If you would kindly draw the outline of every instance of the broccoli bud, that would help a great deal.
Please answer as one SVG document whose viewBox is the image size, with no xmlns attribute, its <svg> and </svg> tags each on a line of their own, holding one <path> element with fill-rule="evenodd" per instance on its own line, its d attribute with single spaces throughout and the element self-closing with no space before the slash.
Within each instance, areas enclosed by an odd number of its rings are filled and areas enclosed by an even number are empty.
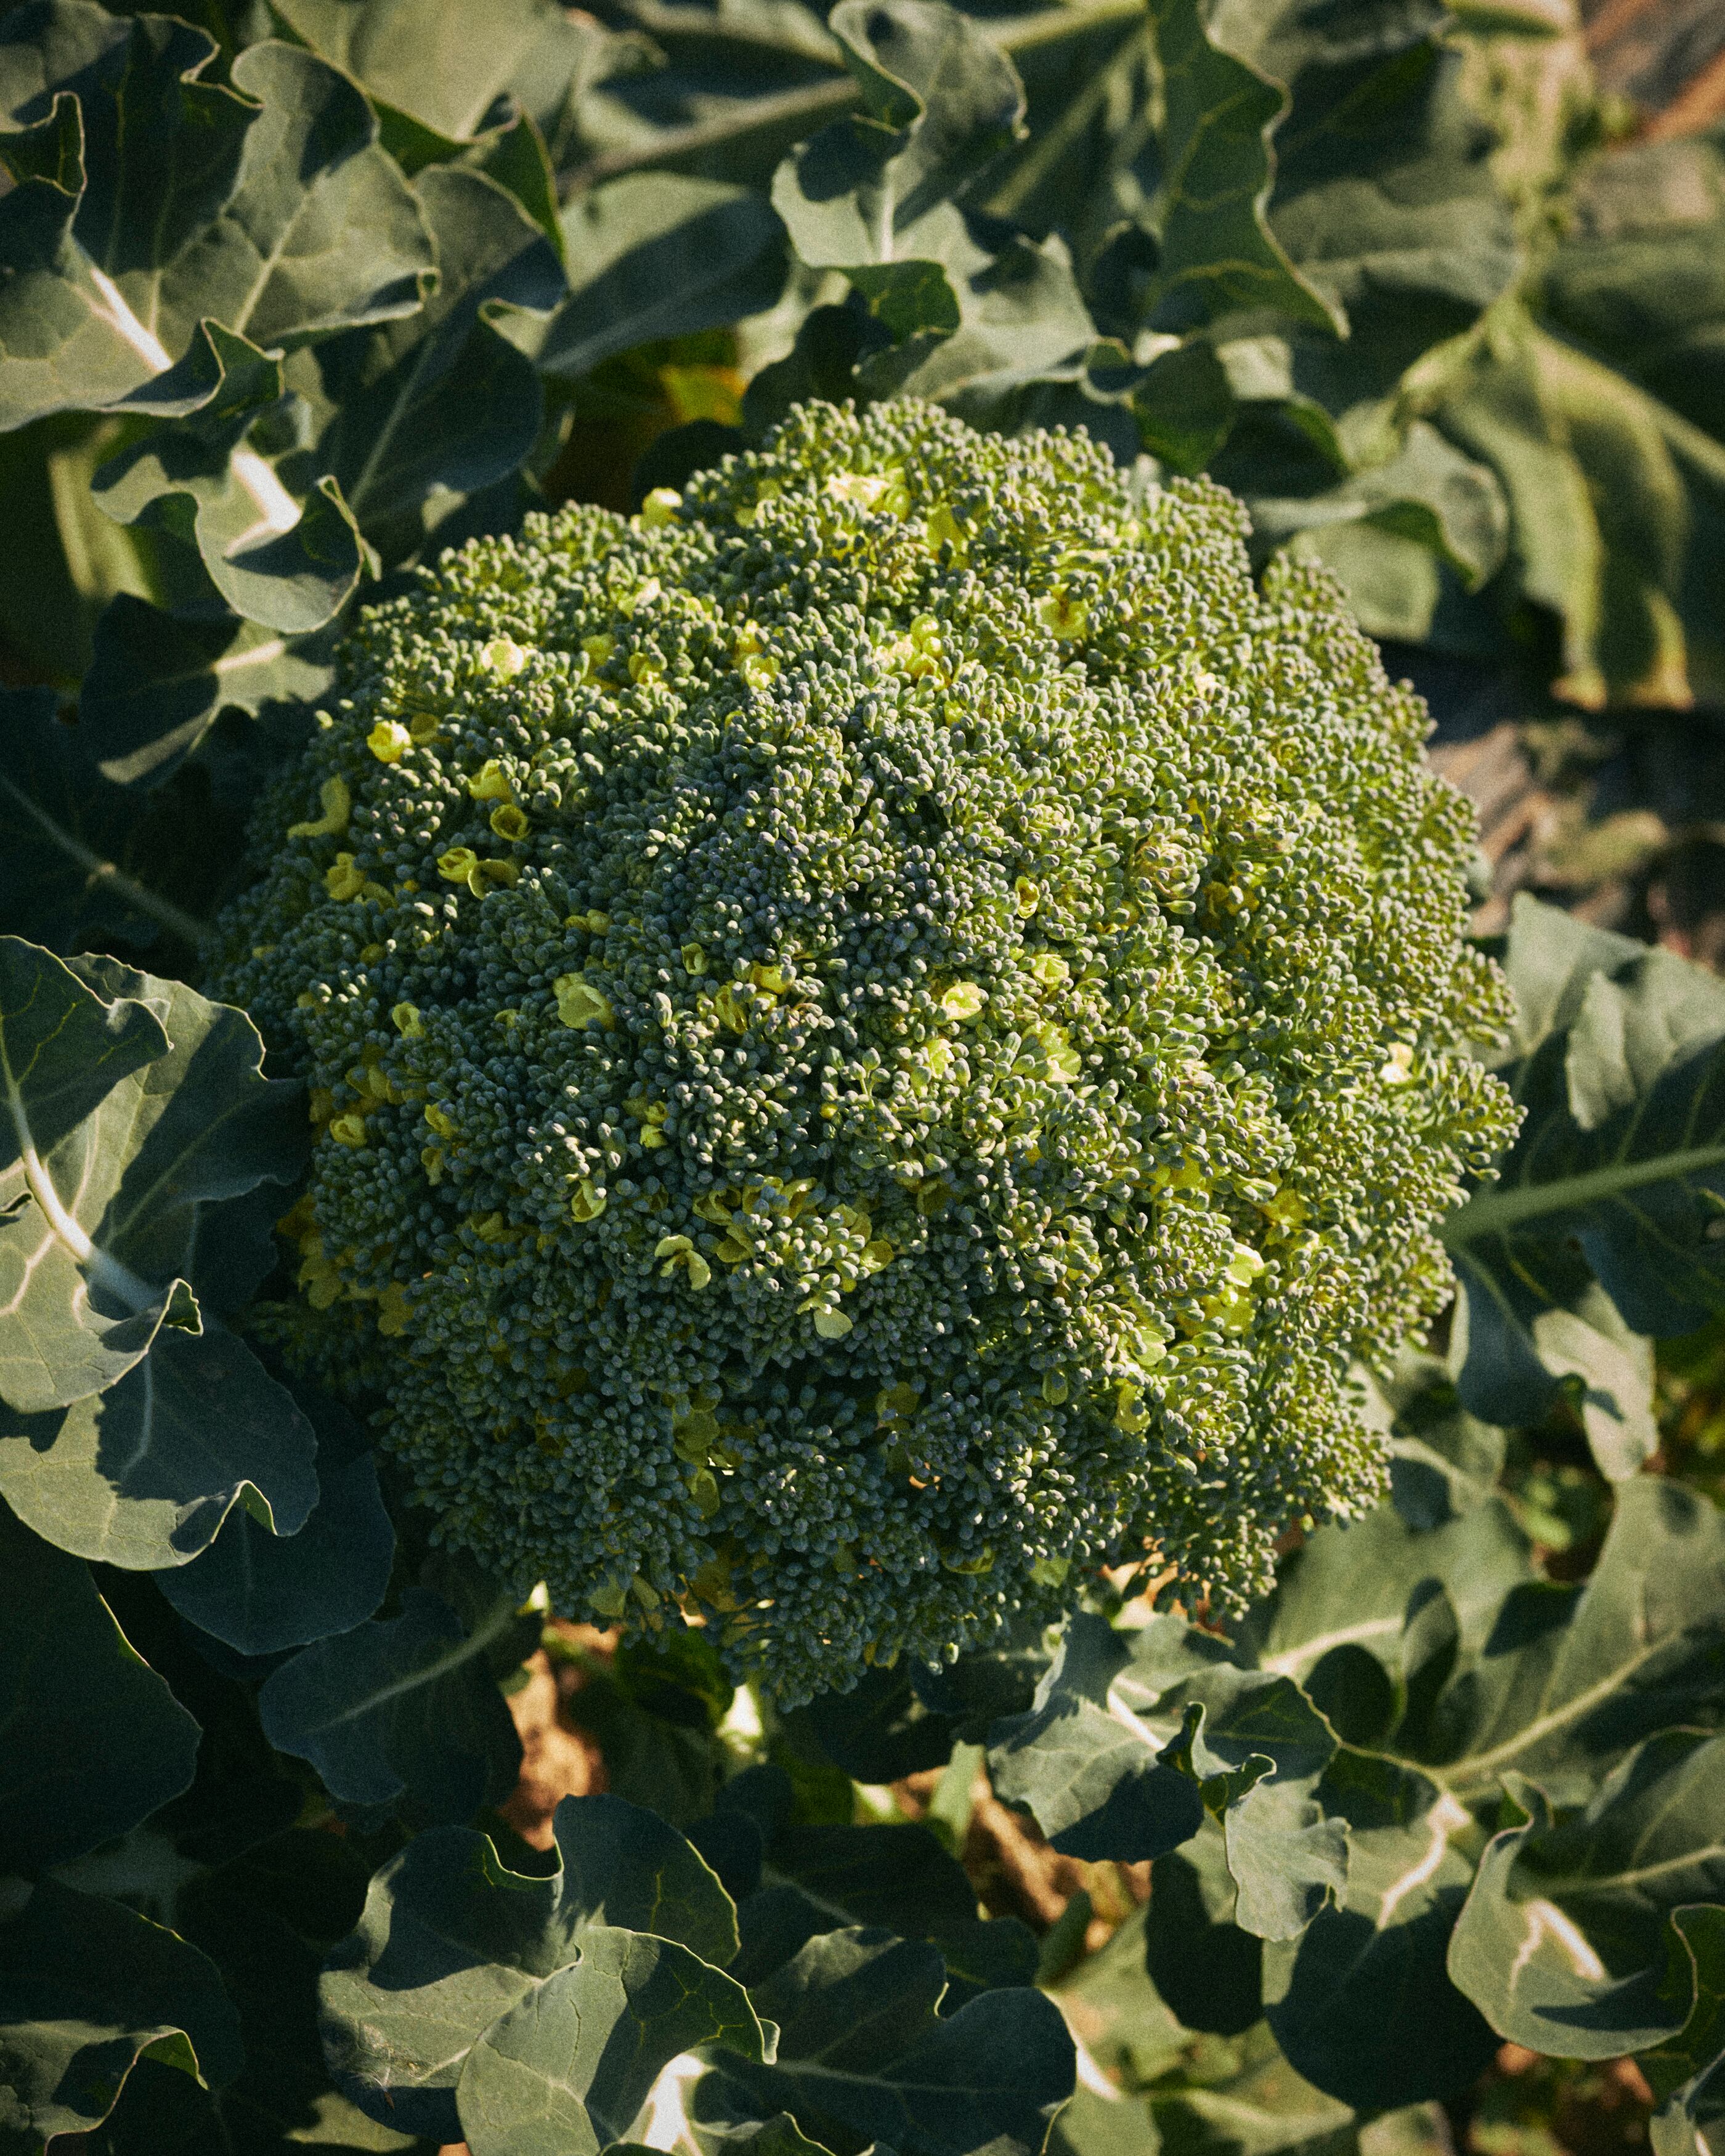
<svg viewBox="0 0 1725 2156">
<path fill-rule="evenodd" d="M 261 880 L 229 913 L 218 978 L 306 1075 L 321 1137 L 309 1189 L 290 1219 L 304 1300 L 276 1318 L 295 1354 L 329 1383 L 382 1400 L 384 1439 L 447 1539 L 568 1609 L 649 1625 L 699 1612 L 732 1663 L 795 1700 L 901 1654 L 939 1661 L 1023 1609 L 1056 1614 L 1098 1563 L 1156 1557 L 1228 1606 L 1262 1590 L 1290 1521 L 1356 1513 L 1380 1494 L 1384 1462 L 1347 1378 L 1355 1358 L 1381 1365 L 1449 1291 L 1435 1222 L 1513 1130 L 1509 1097 L 1458 1045 L 1501 1030 L 1508 1005 L 1500 976 L 1463 942 L 1470 810 L 1421 761 L 1424 707 L 1394 685 L 1320 573 L 1281 562 L 1254 588 L 1237 502 L 1207 481 L 1133 492 L 1081 434 L 999 439 L 908 402 L 861 415 L 818 404 L 631 520 L 575 506 L 447 556 L 413 594 L 372 608 L 345 647 L 341 698 L 264 811 Z"/>
</svg>

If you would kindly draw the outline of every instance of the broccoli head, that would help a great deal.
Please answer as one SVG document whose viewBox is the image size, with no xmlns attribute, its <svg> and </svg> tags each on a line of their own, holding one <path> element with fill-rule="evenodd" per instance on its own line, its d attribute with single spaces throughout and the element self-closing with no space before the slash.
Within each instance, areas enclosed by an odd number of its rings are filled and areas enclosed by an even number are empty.
<svg viewBox="0 0 1725 2156">
<path fill-rule="evenodd" d="M 1207 481 L 1137 487 L 1081 434 L 992 439 L 922 403 L 857 413 L 816 403 L 633 519 L 574 506 L 466 547 L 360 621 L 307 753 L 265 803 L 261 880 L 228 916 L 217 978 L 305 1075 L 319 1137 L 309 1189 L 290 1217 L 302 1298 L 275 1320 L 302 1365 L 382 1404 L 383 1440 L 448 1541 L 570 1611 L 650 1625 L 699 1613 L 731 1662 L 795 1699 L 895 1657 L 947 1658 L 1019 1611 L 1055 1614 L 1099 1563 L 1154 1559 L 1229 1604 L 1264 1589 L 1281 1530 L 1372 1503 L 1384 1476 L 1348 1367 L 1386 1361 L 1449 1289 L 1434 1223 L 1512 1131 L 1508 1096 L 1459 1045 L 1504 1024 L 1502 979 L 1463 940 L 1470 810 L 1422 762 L 1423 706 L 1392 684 L 1321 573 L 1281 562 L 1254 588 L 1239 504 Z"/>
</svg>

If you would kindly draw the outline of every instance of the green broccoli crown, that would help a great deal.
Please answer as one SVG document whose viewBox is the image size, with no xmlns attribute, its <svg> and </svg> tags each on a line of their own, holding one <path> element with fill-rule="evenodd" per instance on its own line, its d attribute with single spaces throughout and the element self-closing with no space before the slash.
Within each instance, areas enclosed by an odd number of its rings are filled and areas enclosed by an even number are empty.
<svg viewBox="0 0 1725 2156">
<path fill-rule="evenodd" d="M 1263 1590 L 1289 1521 L 1357 1512 L 1380 1493 L 1384 1460 L 1347 1377 L 1354 1358 L 1382 1363 L 1449 1289 L 1434 1222 L 1513 1129 L 1507 1095 L 1455 1045 L 1503 1024 L 1502 980 L 1462 940 L 1470 811 L 1421 762 L 1425 720 L 1316 572 L 1281 562 L 1254 588 L 1237 502 L 1207 481 L 1133 490 L 1084 436 L 983 437 L 930 406 L 899 403 L 863 416 L 818 404 L 633 520 L 574 506 L 447 557 L 414 594 L 372 608 L 345 647 L 343 696 L 266 810 L 262 880 L 228 916 L 219 988 L 249 1006 L 308 1077 L 321 1142 L 295 1214 L 304 1300 L 281 1326 L 322 1378 L 384 1399 L 385 1440 L 449 1540 L 567 1609 L 658 1624 L 672 1604 L 704 1614 L 732 1664 L 798 1697 L 901 1653 L 939 1661 L 1022 1609 L 1055 1614 L 1096 1563 L 1156 1553 L 1228 1603 Z"/>
</svg>

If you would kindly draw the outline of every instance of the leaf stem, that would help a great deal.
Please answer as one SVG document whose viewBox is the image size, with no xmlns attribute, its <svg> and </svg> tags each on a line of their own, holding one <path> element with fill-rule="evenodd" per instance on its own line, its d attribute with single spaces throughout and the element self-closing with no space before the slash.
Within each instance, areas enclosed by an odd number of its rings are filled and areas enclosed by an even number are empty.
<svg viewBox="0 0 1725 2156">
<path fill-rule="evenodd" d="M 1447 1249 L 1458 1250 L 1489 1235 L 1506 1234 L 1531 1220 L 1614 1199 L 1631 1190 L 1696 1174 L 1725 1163 L 1725 1142 L 1657 1155 L 1639 1161 L 1619 1162 L 1568 1177 L 1510 1188 L 1488 1188 L 1476 1193 L 1440 1224 L 1437 1232 Z"/>
<path fill-rule="evenodd" d="M 560 192 L 565 202 L 624 173 L 658 167 L 737 142 L 752 134 L 819 123 L 839 116 L 860 100 L 859 85 L 848 74 L 743 101 L 730 112 L 661 132 L 649 143 L 600 153 L 575 171 Z M 1145 14 L 1144 0 L 1074 0 L 1074 3 L 1042 10 L 994 36 L 999 49 L 1010 56 L 1026 54 Z"/>
<path fill-rule="evenodd" d="M 67 856 L 88 872 L 87 890 L 105 883 L 125 901 L 196 949 L 202 944 L 208 926 L 141 883 L 76 839 L 21 788 L 0 771 L 0 789 L 9 794 Z"/>
</svg>

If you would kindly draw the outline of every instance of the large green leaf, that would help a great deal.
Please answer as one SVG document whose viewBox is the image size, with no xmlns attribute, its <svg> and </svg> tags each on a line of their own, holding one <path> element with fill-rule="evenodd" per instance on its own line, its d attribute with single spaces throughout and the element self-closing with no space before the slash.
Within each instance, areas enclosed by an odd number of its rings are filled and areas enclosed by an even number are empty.
<svg viewBox="0 0 1725 2156">
<path fill-rule="evenodd" d="M 1634 1744 L 1661 1728 L 1717 1720 L 1717 1663 L 1725 1629 L 1725 1521 L 1706 1499 L 1673 1482 L 1644 1476 L 1620 1488 L 1611 1525 L 1593 1573 L 1580 1589 L 1533 1578 L 1508 1590 L 1481 1644 L 1471 1647 L 1456 1628 L 1449 1594 L 1453 1571 L 1411 1594 L 1401 1654 L 1407 1695 L 1402 1722 L 1381 1747 L 1471 1802 L 1491 1794 L 1509 1772 L 1534 1777 L 1558 1803 L 1579 1802 Z"/>
<path fill-rule="evenodd" d="M 271 1674 L 258 1697 L 264 1732 L 277 1748 L 311 1762 L 334 1796 L 360 1805 L 389 1805 L 404 1799 L 435 1820 L 466 1820 L 485 1801 L 501 1801 L 519 1769 L 520 1748 L 508 1711 L 483 1658 L 512 1625 L 512 1606 L 506 1598 L 470 1633 L 440 1595 L 417 1585 L 403 1595 L 399 1613 L 310 1645 Z"/>
<path fill-rule="evenodd" d="M 1296 1934 L 1346 1877 L 1346 1832 L 1313 1803 L 1312 1787 L 1335 1750 L 1334 1732 L 1287 1675 L 1233 1666 L 1222 1644 L 1170 1618 L 1156 1619 L 1136 1634 L 1115 1633 L 1099 1620 L 1081 1614 L 1070 1621 L 1061 1649 L 1029 1714 L 1003 1722 L 990 1733 L 989 1768 L 999 1794 L 1029 1808 L 1057 1849 L 1091 1859 L 1153 1859 L 1193 1837 L 1208 1812 L 1222 1821 L 1228 1866 L 1238 1893 L 1237 1922 L 1260 1937 Z"/>
<path fill-rule="evenodd" d="M 1435 415 L 1445 431 L 1497 470 L 1510 506 L 1512 564 L 1518 591 L 1555 616 L 1561 644 L 1558 693 L 1591 710 L 1610 701 L 1686 706 L 1692 701 L 1681 602 L 1692 512 L 1687 489 L 1657 402 L 1628 378 L 1542 328 L 1525 311 L 1497 309 L 1469 367 Z"/>
<path fill-rule="evenodd" d="M 555 113 L 571 76 L 590 67 L 598 33 L 547 0 L 493 0 L 481 11 L 450 8 L 437 0 L 274 0 L 277 13 L 298 38 L 357 80 L 383 105 L 451 146 L 495 126 L 512 101 L 545 120 Z"/>
<path fill-rule="evenodd" d="M 1160 247 L 1146 316 L 1153 327 L 1183 331 L 1236 311 L 1268 309 L 1329 331 L 1346 326 L 1339 308 L 1299 272 L 1271 230 L 1266 213 L 1276 169 L 1271 138 L 1290 102 L 1284 85 L 1219 39 L 1201 0 L 1153 0 L 1149 11 L 1154 25 L 1163 105 L 1160 145 L 1164 172 L 1153 212 Z"/>
<path fill-rule="evenodd" d="M 579 1962 L 555 1972 L 495 2020 L 474 2043 L 461 2069 L 457 2099 L 462 2132 L 473 2156 L 594 2156 L 627 2132 L 665 2065 L 696 2046 L 710 2046 L 759 2061 L 773 2057 L 773 2043 L 742 1986 L 686 1948 L 665 1939 L 603 1924 L 588 1928 L 579 1939 Z"/>
<path fill-rule="evenodd" d="M 1468 329 L 1512 284 L 1523 262 L 1512 213 L 1491 172 L 1491 134 L 1470 106 L 1450 18 L 1438 0 L 1375 0 L 1338 15 L 1287 4 L 1226 11 L 1237 46 L 1291 91 L 1291 110 L 1277 136 L 1277 171 L 1269 223 L 1299 270 L 1348 321 L 1346 340 L 1295 336 L 1296 386 L 1332 413 L 1358 425 L 1428 352 Z"/>
<path fill-rule="evenodd" d="M 1676 2035 L 1644 2052 L 1638 2061 L 1662 2108 L 1651 2123 L 1650 2138 L 1656 2156 L 1706 2156 L 1697 2128 L 1716 2126 L 1725 2109 L 1725 1909 L 1716 1906 L 1675 1909 L 1669 1918 L 1687 1963 L 1695 2001 L 1687 2022 Z"/>
<path fill-rule="evenodd" d="M 311 53 L 272 38 L 249 46 L 234 60 L 230 79 L 263 110 L 248 134 L 236 187 L 211 228 L 164 279 L 159 323 L 172 323 L 175 346 L 195 321 L 209 316 L 259 346 L 287 346 L 339 329 L 413 313 L 438 260 L 411 188 L 377 141 L 377 121 L 352 80 Z"/>
<path fill-rule="evenodd" d="M 1579 1367 L 1586 1389 L 1597 1389 L 1601 1354 L 1562 1323 L 1548 1348 L 1535 1328 L 1566 1313 L 1587 1323 L 1587 1296 L 1594 1278 L 1635 1332 L 1671 1334 L 1692 1329 L 1725 1301 L 1725 1251 L 1714 1225 L 1725 1210 L 1725 1132 L 1720 1102 L 1725 993 L 1711 976 L 1672 955 L 1609 937 L 1524 899 L 1517 905 L 1505 956 L 1512 983 L 1522 993 L 1524 1014 L 1505 1074 L 1526 1109 L 1521 1133 L 1493 1180 L 1478 1189 L 1440 1229 L 1468 1291 L 1466 1358 L 1459 1377 L 1463 1397 L 1475 1410 L 1507 1422 L 1537 1414 L 1558 1376 Z M 1645 1365 L 1609 1389 L 1620 1424 L 1635 1413 Z"/>
<path fill-rule="evenodd" d="M 64 1408 L 28 1415 L 0 1407 L 0 1495 L 36 1532 L 61 1548 L 130 1569 L 151 1570 L 187 1564 L 209 1545 L 237 1506 L 247 1509 L 271 1535 L 293 1535 L 303 1526 L 318 1497 L 313 1433 L 286 1390 L 270 1377 L 244 1342 L 218 1323 L 197 1337 L 171 1324 L 157 1334 L 149 1353 L 107 1389 Z"/>
<path fill-rule="evenodd" d="M 930 212 L 962 192 L 1014 138 L 1024 110 L 1022 88 L 1010 60 L 973 23 L 933 0 L 891 0 L 891 5 L 870 7 L 860 0 L 841 0 L 829 23 L 862 96 L 864 115 L 836 121 L 783 164 L 773 181 L 773 199 L 802 260 L 815 266 L 843 268 L 879 312 L 891 313 L 898 291 L 923 255 L 917 228 Z"/>
<path fill-rule="evenodd" d="M 331 2071 L 344 2091 L 369 2114 L 444 2140 L 459 2133 L 454 2095 L 468 2051 L 493 2023 L 574 1962 L 598 1929 L 614 1925 L 629 1939 L 644 1933 L 675 1943 L 701 1964 L 725 1964 L 737 1950 L 735 1910 L 714 1873 L 684 1837 L 651 1813 L 608 1796 L 564 1799 L 552 1823 L 562 1864 L 552 1877 L 524 1877 L 505 1868 L 486 1836 L 465 1828 L 444 1827 L 421 1835 L 374 1878 L 357 1928 L 328 1958 L 321 1992 Z"/>
<path fill-rule="evenodd" d="M 1475 2079 L 1497 2049 L 1492 2031 L 1450 1979 L 1444 1957 L 1472 1867 L 1455 1839 L 1472 1827 L 1468 1811 L 1430 1778 L 1381 1758 L 1343 1750 L 1332 1762 L 1318 1789 L 1326 1815 L 1348 1823 L 1350 1851 L 1346 1890 L 1335 1907 L 1321 1909 L 1301 1937 L 1266 1945 L 1263 1994 L 1270 2025 L 1288 2059 L 1312 2083 L 1356 2107 L 1376 2109 L 1455 2094 Z"/>
<path fill-rule="evenodd" d="M 199 1236 L 218 1205 L 296 1174 L 305 1146 L 292 1085 L 263 1079 L 261 1040 L 244 1014 L 105 959 L 80 960 L 78 973 L 37 947 L 0 939 L 6 985 L 3 1050 L 10 1106 L 1 1189 L 13 1208 L 0 1223 L 0 1270 L 11 1300 L 0 1435 L 0 1492 L 38 1532 L 75 1553 L 142 1569 L 187 1563 L 242 1500 L 278 1532 L 291 1532 L 309 1514 L 316 1493 L 311 1427 L 238 1337 L 199 1315 Z M 218 1244 L 213 1306 L 224 1307 Z M 124 1051 L 128 1039 L 156 1051 L 146 1060 Z"/>
<path fill-rule="evenodd" d="M 1113 1687 L 1142 1653 L 1156 1656 L 1152 1680 L 1164 1691 L 1181 1676 L 1220 1656 L 1221 1650 L 1178 1638 L 1183 1628 L 1162 1622 L 1134 1636 L 1116 1633 L 1100 1620 L 1081 1614 L 1071 1620 L 1029 1712 L 1005 1719 L 991 1732 L 988 1764 L 994 1788 L 1004 1801 L 1029 1810 L 1055 1847 L 1084 1857 L 1138 1861 L 1159 1856 L 1195 1835 L 1204 1816 L 1197 1782 L 1161 1756 L 1170 1732 L 1153 1732 L 1135 1716 L 1111 1712 Z M 1166 1652 L 1170 1633 L 1177 1636 L 1171 1657 Z"/>
<path fill-rule="evenodd" d="M 497 301 L 541 311 L 554 307 L 567 289 L 557 252 L 531 217 L 504 187 L 475 170 L 439 166 L 420 175 L 417 193 L 439 253 L 439 284 L 421 313 L 407 321 L 330 339 L 289 372 L 312 403 L 320 430 L 310 467 L 333 473 L 362 529 L 388 559 L 398 559 L 424 539 L 426 509 L 447 510 L 454 496 L 470 496 L 512 472 L 534 448 L 542 421 L 542 393 L 531 364 L 487 322 L 481 310 Z"/>
<path fill-rule="evenodd" d="M 191 1784 L 200 1732 L 198 1724 L 128 1644 L 81 1563 L 41 1542 L 0 1506 L 0 1558 L 8 1586 L 0 1618 L 0 1839 L 8 1865 L 29 1871 L 64 1862 L 131 1829 Z"/>
<path fill-rule="evenodd" d="M 10 216 L 20 277 L 8 286 L 0 330 L 0 418 L 12 426 L 39 412 L 113 404 L 178 360 L 208 316 L 259 343 L 280 344 L 414 311 L 434 256 L 409 191 L 377 141 L 377 122 L 352 83 L 308 54 L 268 41 L 234 61 L 232 88 L 200 79 L 215 49 L 203 31 L 162 15 L 119 20 L 84 0 L 34 0 L 8 15 L 0 42 L 0 108 L 39 139 L 3 138 L 32 168 Z M 43 130 L 58 128 L 52 162 Z"/>
<path fill-rule="evenodd" d="M 214 1967 L 203 1953 L 171 1932 L 115 1903 L 44 1880 L 31 1887 L 13 1879 L 0 1884 L 0 2078 L 9 2101 L 0 2118 L 0 2147 L 7 2156 L 34 2156 L 44 2140 L 96 2126 L 111 2108 L 136 2061 L 146 2052 L 208 2083 L 230 2080 L 242 2065 L 237 2020 Z"/>
<path fill-rule="evenodd" d="M 547 319 L 497 303 L 488 310 L 488 318 L 547 375 L 571 381 L 635 346 L 730 324 L 773 306 L 783 290 L 787 270 L 783 227 L 769 206 L 747 190 L 714 182 L 657 174 L 624 177 L 572 200 L 560 218 L 571 292 Z"/>
<path fill-rule="evenodd" d="M 182 1618 L 246 1656 L 272 1654 L 351 1630 L 374 1614 L 387 1591 L 396 1547 L 396 1537 L 379 1489 L 376 1459 L 352 1418 L 333 1403 L 301 1399 L 317 1434 L 319 1502 L 306 1522 L 292 1536 L 271 1535 L 243 1505 L 229 1512 L 218 1539 L 189 1566 L 158 1573 L 158 1589 Z"/>
<path fill-rule="evenodd" d="M 223 605 L 267 629 L 302 636 L 328 624 L 355 592 L 367 562 L 357 526 L 335 480 L 321 477 L 301 501 L 282 483 L 279 463 L 299 451 L 301 413 L 285 400 L 280 362 L 213 322 L 206 322 L 180 373 L 194 383 L 202 400 L 194 414 L 159 424 L 98 470 L 94 488 L 97 501 L 118 523 L 146 523 L 193 547 Z"/>
<path fill-rule="evenodd" d="M 1555 1818 L 1538 1788 L 1522 1785 L 1528 1818 L 1496 1836 L 1485 1852 L 1450 1947 L 1449 1969 L 1500 2035 L 1540 2051 L 1572 2057 L 1609 2058 L 1676 2038 L 1689 2021 L 1696 2002 L 1683 1953 L 1668 1929 L 1667 1912 L 1689 1903 L 1725 1902 L 1725 1738 L 1670 1728 L 1635 1748 L 1579 1812 Z"/>
<path fill-rule="evenodd" d="M 0 773 L 0 915 L 10 929 L 64 953 L 85 944 L 150 945 L 164 930 L 194 947 L 203 924 L 170 897 L 140 880 L 140 871 L 156 865 L 151 820 L 141 815 L 137 798 L 102 777 L 80 731 L 59 721 L 53 690 L 0 690 L 0 717 L 8 747 L 5 767 Z"/>
<path fill-rule="evenodd" d="M 804 2133 L 847 2148 L 875 2141 L 909 2156 L 967 2156 L 988 2147 L 1002 2156 L 1027 2156 L 1042 2148 L 1051 2118 L 1074 2087 L 1074 2047 L 1057 2009 L 1039 1992 L 1022 1987 L 988 1992 L 943 2019 L 936 2011 L 945 1978 L 937 1954 L 878 1931 L 848 1930 L 816 1937 L 750 1995 L 759 2014 L 779 2024 L 777 2063 L 752 2066 L 726 2056 L 695 2092 L 694 2115 L 713 2123 L 790 2112 Z"/>
<path fill-rule="evenodd" d="M 0 1397 L 26 1411 L 64 1404 L 112 1382 L 141 1358 L 169 1312 L 173 1292 L 141 1282 L 119 1258 L 99 1250 L 76 1212 L 77 1176 L 55 1178 L 52 1163 L 60 1146 L 82 1147 L 93 1120 L 122 1084 L 136 1087 L 137 1074 L 167 1055 L 170 1041 L 159 1019 L 138 1001 L 103 998 L 49 954 L 15 938 L 0 940 L 0 1040 L 8 1113 L 0 1132 L 7 1215 L 0 1224 L 0 1261 L 8 1314 L 6 1355 L 0 1365 Z M 176 1321 L 196 1322 L 187 1291 L 183 1291 Z"/>
<path fill-rule="evenodd" d="M 21 148 L 30 171 L 8 234 L 19 274 L 8 281 L 0 336 L 5 366 L 0 423 L 16 426 L 40 413 L 110 403 L 167 367 L 175 357 L 156 329 L 163 270 L 182 249 L 196 243 L 233 191 L 255 106 L 232 90 L 197 79 L 216 49 L 205 33 L 162 16 L 119 20 L 86 0 L 33 0 L 0 23 L 0 108 L 11 126 L 36 130 Z M 39 131 L 52 125 L 59 130 L 52 157 Z"/>
<path fill-rule="evenodd" d="M 327 1832 L 298 1829 L 281 1833 L 208 1869 L 194 1869 L 173 1897 L 173 1928 L 214 1963 L 239 2015 L 246 2062 L 235 2079 L 210 2092 L 148 2057 L 139 2062 L 93 2148 L 95 2156 L 281 2156 L 309 2146 L 341 2156 L 415 2148 L 412 2139 L 368 2119 L 332 2090 L 324 2067 L 316 2020 L 316 1978 L 322 1952 L 352 1923 L 367 1888 L 366 1865 L 352 1841 Z"/>
<path fill-rule="evenodd" d="M 95 627 L 93 661 L 80 691 L 79 749 L 96 763 L 100 777 L 129 785 L 160 783 L 199 750 L 224 710 L 236 709 L 254 716 L 266 704 L 312 701 L 327 686 L 331 671 L 323 655 L 328 639 L 293 640 L 230 614 L 177 615 L 126 593 L 112 600 Z M 140 814 L 134 795 L 131 814 Z"/>
<path fill-rule="evenodd" d="M 1676 460 L 1687 500 L 1686 557 L 1678 583 L 1663 585 L 1680 615 L 1682 666 L 1667 685 L 1677 689 L 1682 670 L 1702 700 L 1716 700 L 1725 676 L 1725 633 L 1712 597 L 1721 567 L 1718 511 L 1725 490 L 1725 291 L 1719 269 L 1725 226 L 1725 157 L 1717 129 L 1667 141 L 1638 143 L 1595 160 L 1579 178 L 1565 237 L 1542 265 L 1532 299 L 1538 313 L 1563 340 L 1609 366 L 1642 393 L 1641 417 L 1656 431 Z"/>
</svg>

